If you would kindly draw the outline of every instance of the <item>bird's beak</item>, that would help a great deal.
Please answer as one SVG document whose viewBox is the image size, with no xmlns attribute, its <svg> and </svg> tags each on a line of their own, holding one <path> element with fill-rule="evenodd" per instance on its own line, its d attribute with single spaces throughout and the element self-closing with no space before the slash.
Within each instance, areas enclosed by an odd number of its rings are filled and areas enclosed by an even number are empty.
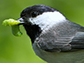
<svg viewBox="0 0 84 63">
<path fill-rule="evenodd" d="M 21 22 L 20 23 L 19 25 L 21 25 L 25 24 L 24 19 L 22 18 L 16 20 Z"/>
</svg>

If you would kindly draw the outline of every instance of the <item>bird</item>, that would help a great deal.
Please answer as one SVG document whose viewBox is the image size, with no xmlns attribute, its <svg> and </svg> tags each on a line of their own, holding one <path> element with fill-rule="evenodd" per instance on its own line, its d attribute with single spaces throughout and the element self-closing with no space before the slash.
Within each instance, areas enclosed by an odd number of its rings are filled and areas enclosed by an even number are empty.
<svg viewBox="0 0 84 63">
<path fill-rule="evenodd" d="M 82 63 L 84 62 L 83 58 L 84 60 L 84 27 L 80 25 L 70 21 L 59 11 L 58 10 L 48 6 L 44 5 L 35 5 L 28 7 L 22 11 L 20 16 L 22 16 L 17 20 L 24 22 L 20 24 L 23 25 L 27 33 L 27 34 L 30 38 L 32 43 L 32 47 L 35 52 L 35 54 L 48 63 L 67 63 L 65 62 L 72 63 Z"/>
</svg>

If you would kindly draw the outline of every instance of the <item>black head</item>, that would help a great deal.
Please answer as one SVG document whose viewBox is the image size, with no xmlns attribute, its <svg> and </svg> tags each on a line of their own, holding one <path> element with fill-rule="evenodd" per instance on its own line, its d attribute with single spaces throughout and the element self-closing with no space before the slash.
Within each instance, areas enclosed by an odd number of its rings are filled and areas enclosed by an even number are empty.
<svg viewBox="0 0 84 63">
<path fill-rule="evenodd" d="M 37 39 L 35 38 L 39 36 L 42 31 L 41 28 L 37 25 L 31 25 L 31 23 L 29 24 L 28 22 L 28 18 L 32 18 L 30 17 L 34 18 L 38 16 L 39 15 L 40 15 L 45 12 L 51 12 L 58 11 L 50 7 L 43 5 L 35 5 L 30 7 L 29 7 L 23 10 L 21 14 L 21 18 L 24 20 L 25 24 L 23 25 L 26 30 L 27 34 L 30 36 L 32 42 L 34 42 L 35 39 Z"/>
<path fill-rule="evenodd" d="M 29 7 L 23 10 L 21 14 L 22 19 L 23 18 L 28 17 L 35 17 L 45 12 L 53 12 L 57 10 L 50 7 L 43 5 L 35 5 L 30 7 Z"/>
</svg>

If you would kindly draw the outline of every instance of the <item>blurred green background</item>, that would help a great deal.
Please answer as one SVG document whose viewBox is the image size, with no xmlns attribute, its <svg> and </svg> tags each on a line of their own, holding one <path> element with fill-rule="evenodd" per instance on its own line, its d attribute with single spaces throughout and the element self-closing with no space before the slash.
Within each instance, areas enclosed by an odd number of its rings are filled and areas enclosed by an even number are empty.
<svg viewBox="0 0 84 63">
<path fill-rule="evenodd" d="M 2 21 L 5 19 L 12 18 L 16 19 L 20 18 L 20 15 L 21 11 L 27 7 L 38 4 L 43 4 L 54 8 L 57 9 L 66 16 L 67 20 L 68 18 L 69 20 L 79 24 L 83 26 L 84 26 L 84 0 L 0 0 L 0 63 L 47 63 L 41 59 L 37 56 L 35 54 L 32 48 L 31 41 L 29 37 L 27 36 L 25 31 L 22 25 L 21 28 L 20 26 L 22 33 L 23 31 L 23 35 L 20 37 L 15 37 L 13 34 L 12 36 L 11 27 L 6 27 L 2 25 Z"/>
</svg>

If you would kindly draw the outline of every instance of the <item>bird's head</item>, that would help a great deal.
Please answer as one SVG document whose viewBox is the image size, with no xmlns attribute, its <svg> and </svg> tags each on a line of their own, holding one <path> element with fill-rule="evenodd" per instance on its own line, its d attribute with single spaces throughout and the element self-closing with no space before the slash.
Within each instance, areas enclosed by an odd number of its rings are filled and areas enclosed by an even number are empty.
<svg viewBox="0 0 84 63">
<path fill-rule="evenodd" d="M 29 7 L 23 10 L 21 14 L 21 18 L 18 20 L 21 20 L 25 23 L 23 24 L 26 30 L 28 35 L 29 35 L 32 40 L 35 39 L 37 37 L 38 37 L 42 30 L 43 30 L 48 26 L 52 26 L 53 24 L 61 22 L 66 19 L 59 11 L 50 7 L 43 5 L 36 5 Z M 33 38 L 33 39 L 32 39 L 32 38 Z"/>
</svg>

